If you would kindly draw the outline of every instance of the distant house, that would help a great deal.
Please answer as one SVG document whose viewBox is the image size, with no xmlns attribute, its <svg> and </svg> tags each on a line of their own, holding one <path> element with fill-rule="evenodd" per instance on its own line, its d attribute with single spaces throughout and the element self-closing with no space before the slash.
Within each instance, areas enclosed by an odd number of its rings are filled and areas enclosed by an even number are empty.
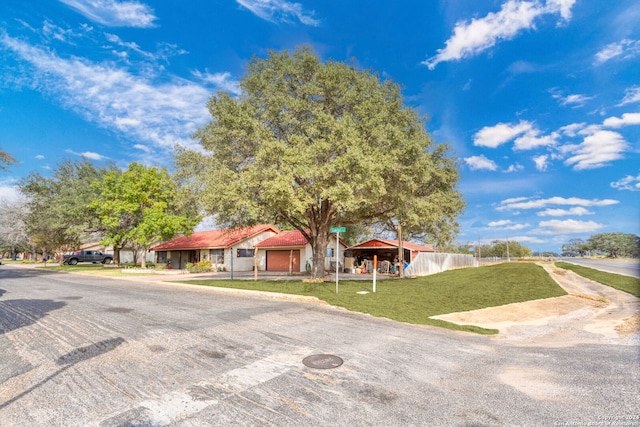
<svg viewBox="0 0 640 427">
<path fill-rule="evenodd" d="M 279 230 L 271 225 L 263 224 L 254 226 L 235 229 L 226 229 L 195 232 L 187 236 L 181 236 L 152 247 L 151 251 L 155 252 L 155 263 L 160 264 L 165 264 L 175 269 L 185 269 L 187 263 L 194 263 L 204 260 L 210 260 L 212 264 L 230 271 L 233 265 L 233 271 L 252 271 L 254 264 L 254 246 L 266 239 L 277 234 Z"/>
<path fill-rule="evenodd" d="M 258 269 L 264 271 L 289 271 L 297 273 L 304 272 L 311 266 L 313 257 L 312 247 L 301 232 L 297 230 L 291 230 L 282 232 L 258 243 L 255 247 L 257 251 L 258 263 Z M 335 263 L 337 259 L 340 267 L 344 265 L 344 251 L 347 246 L 341 239 L 339 242 L 336 254 L 336 240 L 334 235 L 329 237 L 329 242 L 325 256 L 325 269 L 330 270 L 335 269 Z"/>
<path fill-rule="evenodd" d="M 79 247 L 80 250 L 99 250 L 106 253 L 114 254 L 114 250 L 112 246 L 105 246 L 98 242 L 93 242 L 91 243 L 84 244 Z M 120 263 L 133 263 L 135 256 L 135 250 L 129 246 L 124 246 L 126 247 L 120 249 Z M 140 264 L 142 256 L 145 256 L 147 262 L 154 262 L 154 255 L 150 252 L 143 253 L 138 253 L 136 262 Z"/>
</svg>

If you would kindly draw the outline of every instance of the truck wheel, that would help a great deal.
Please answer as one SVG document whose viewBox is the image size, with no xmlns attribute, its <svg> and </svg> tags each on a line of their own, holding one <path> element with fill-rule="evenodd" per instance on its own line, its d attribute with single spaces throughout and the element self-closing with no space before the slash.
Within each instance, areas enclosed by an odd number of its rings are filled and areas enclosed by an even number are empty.
<svg viewBox="0 0 640 427">
<path fill-rule="evenodd" d="M 68 261 L 69 265 L 77 265 L 78 261 L 78 259 L 73 258 Z"/>
<path fill-rule="evenodd" d="M 103 259 L 102 263 L 105 264 L 111 263 L 112 262 L 112 258 L 106 257 L 108 258 Z"/>
</svg>

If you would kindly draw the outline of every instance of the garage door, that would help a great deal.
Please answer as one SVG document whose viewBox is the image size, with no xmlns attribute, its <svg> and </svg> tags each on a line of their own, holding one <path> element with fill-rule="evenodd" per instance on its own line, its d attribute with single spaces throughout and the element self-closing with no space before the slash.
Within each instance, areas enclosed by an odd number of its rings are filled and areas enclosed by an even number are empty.
<svg viewBox="0 0 640 427">
<path fill-rule="evenodd" d="M 268 250 L 266 256 L 266 267 L 267 271 L 289 271 L 289 261 L 291 252 L 293 252 L 293 272 L 300 272 L 300 250 L 294 250 L 293 251 L 287 250 Z"/>
</svg>

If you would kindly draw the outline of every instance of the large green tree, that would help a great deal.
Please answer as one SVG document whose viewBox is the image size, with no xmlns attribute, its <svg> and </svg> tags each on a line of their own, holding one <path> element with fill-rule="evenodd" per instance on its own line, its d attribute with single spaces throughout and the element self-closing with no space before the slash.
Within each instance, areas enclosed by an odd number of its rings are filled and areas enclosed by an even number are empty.
<svg viewBox="0 0 640 427">
<path fill-rule="evenodd" d="M 91 205 L 98 217 L 105 236 L 102 243 L 113 245 L 117 263 L 119 260 L 119 250 L 126 244 L 131 244 L 137 252 L 142 252 L 141 262 L 142 268 L 146 268 L 146 258 L 144 254 L 152 244 L 160 240 L 167 240 L 179 233 L 184 234 L 191 233 L 193 229 L 200 221 L 195 204 L 186 193 L 181 192 L 166 168 L 150 167 L 133 162 L 125 172 L 113 171 L 106 174 L 100 186 L 100 194 Z"/>
<path fill-rule="evenodd" d="M 597 251 L 607 253 L 609 257 L 613 258 L 624 257 L 638 257 L 639 253 L 640 237 L 633 234 L 618 232 L 612 233 L 604 233 L 593 235 L 589 237 L 587 243 L 590 248 Z"/>
<path fill-rule="evenodd" d="M 292 52 L 270 52 L 266 59 L 253 58 L 248 65 L 248 72 L 240 83 L 242 91 L 238 98 L 219 91 L 207 104 L 213 120 L 195 134 L 205 152 L 180 150 L 176 161 L 183 177 L 191 177 L 192 188 L 199 193 L 206 213 L 215 215 L 218 222 L 230 226 L 241 226 L 259 222 L 269 222 L 301 230 L 311 245 L 313 252 L 313 276 L 324 275 L 324 258 L 331 226 L 365 223 L 387 218 L 424 225 L 438 219 L 445 209 L 460 210 L 460 196 L 455 189 L 458 177 L 454 162 L 448 159 L 446 146 L 436 146 L 425 129 L 424 119 L 404 103 L 397 84 L 344 63 L 332 61 L 324 63 L 306 47 Z"/>
<path fill-rule="evenodd" d="M 89 160 L 83 159 L 79 161 L 65 160 L 55 168 L 51 177 L 47 177 L 35 172 L 24 178 L 18 183 L 18 188 L 27 198 L 28 212 L 24 219 L 28 236 L 35 247 L 39 248 L 43 251 L 43 255 L 59 253 L 63 251 L 77 248 L 80 244 L 90 240 L 91 233 L 96 230 L 97 226 L 96 220 L 88 206 L 97 195 L 97 187 L 108 168 L 96 168 Z"/>
</svg>

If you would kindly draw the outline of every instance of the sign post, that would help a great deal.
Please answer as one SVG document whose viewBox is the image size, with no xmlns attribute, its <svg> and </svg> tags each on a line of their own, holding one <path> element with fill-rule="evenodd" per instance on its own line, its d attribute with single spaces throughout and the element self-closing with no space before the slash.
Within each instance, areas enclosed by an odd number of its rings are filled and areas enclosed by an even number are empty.
<svg viewBox="0 0 640 427">
<path fill-rule="evenodd" d="M 335 232 L 336 234 L 336 248 L 335 252 L 336 266 L 336 294 L 338 294 L 339 272 L 338 274 L 339 266 L 339 233 L 342 232 L 346 232 L 346 227 L 334 227 L 330 229 L 330 232 Z"/>
<path fill-rule="evenodd" d="M 373 293 L 376 293 L 376 281 L 377 263 L 377 255 L 374 255 L 373 260 Z"/>
</svg>

